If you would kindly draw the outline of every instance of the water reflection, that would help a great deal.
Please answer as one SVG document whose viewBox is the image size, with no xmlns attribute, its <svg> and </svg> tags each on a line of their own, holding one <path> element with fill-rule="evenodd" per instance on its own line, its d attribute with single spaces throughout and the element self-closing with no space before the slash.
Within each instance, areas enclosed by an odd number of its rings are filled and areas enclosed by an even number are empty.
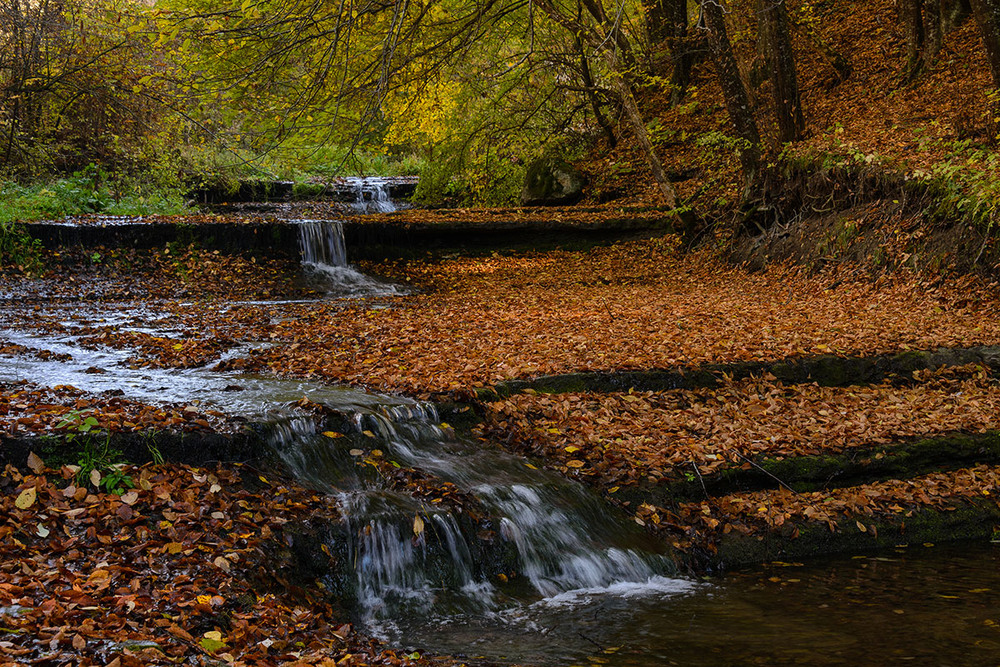
<svg viewBox="0 0 1000 667">
<path fill-rule="evenodd" d="M 504 661 L 552 665 L 650 666 L 655 665 L 1000 665 L 1000 547 L 965 544 L 928 548 L 916 546 L 871 556 L 771 565 L 715 578 L 682 594 L 594 595 L 584 602 L 553 607 L 539 602 L 497 618 L 453 619 L 446 626 L 410 624 L 405 633 L 416 647 Z"/>
</svg>

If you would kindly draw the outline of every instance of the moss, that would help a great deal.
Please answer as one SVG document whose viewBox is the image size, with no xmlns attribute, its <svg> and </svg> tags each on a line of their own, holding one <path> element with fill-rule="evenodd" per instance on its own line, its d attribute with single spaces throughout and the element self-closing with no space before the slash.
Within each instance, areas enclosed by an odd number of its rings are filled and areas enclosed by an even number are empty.
<svg viewBox="0 0 1000 667">
<path fill-rule="evenodd" d="M 690 476 L 657 485 L 640 485 L 630 490 L 631 500 L 662 505 L 703 499 L 707 493 L 712 496 L 774 488 L 782 483 L 800 493 L 852 486 L 893 478 L 904 479 L 949 469 L 956 469 L 980 463 L 1000 463 L 1000 430 L 980 434 L 954 434 L 862 449 L 856 448 L 841 454 L 757 459 L 753 465 L 726 468 L 713 475 L 698 477 Z"/>
<path fill-rule="evenodd" d="M 900 373 L 911 373 L 914 371 L 928 368 L 931 362 L 931 354 L 925 351 L 911 350 L 895 355 L 891 360 L 891 365 L 895 372 Z"/>
<path fill-rule="evenodd" d="M 831 531 L 825 523 L 813 522 L 800 522 L 792 526 L 787 524 L 782 531 L 758 535 L 745 535 L 734 533 L 722 536 L 713 555 L 699 557 L 697 567 L 718 568 L 722 569 L 772 560 L 788 560 L 839 553 L 859 553 L 906 544 L 934 543 L 965 540 L 990 540 L 995 526 L 1000 520 L 1000 506 L 994 500 L 977 500 L 955 504 L 943 509 L 922 509 L 902 514 L 872 517 L 865 515 L 844 517 L 838 520 L 836 530 Z M 866 528 L 861 530 L 859 523 Z"/>
</svg>

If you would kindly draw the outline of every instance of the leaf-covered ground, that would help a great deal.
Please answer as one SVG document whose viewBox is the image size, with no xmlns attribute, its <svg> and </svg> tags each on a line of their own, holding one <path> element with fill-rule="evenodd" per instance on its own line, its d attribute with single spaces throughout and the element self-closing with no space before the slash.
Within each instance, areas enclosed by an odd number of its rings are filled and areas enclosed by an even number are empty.
<svg viewBox="0 0 1000 667">
<path fill-rule="evenodd" d="M 598 478 L 603 485 L 654 483 L 696 473 L 706 477 L 732 466 L 744 467 L 751 458 L 781 458 L 835 454 L 872 449 L 876 446 L 955 432 L 979 433 L 1000 428 L 1000 383 L 985 369 L 975 367 L 916 372 L 912 382 L 902 386 L 889 382 L 871 386 L 823 387 L 813 384 L 784 385 L 769 377 L 731 383 L 717 389 L 596 394 L 576 393 L 549 395 L 523 394 L 487 405 L 489 428 L 497 437 L 516 437 L 527 450 L 561 466 L 564 472 Z"/>
<path fill-rule="evenodd" d="M 911 350 L 1000 344 L 997 285 L 981 278 L 909 273 L 871 274 L 841 268 L 817 272 L 781 265 L 753 272 L 727 264 L 709 250 L 685 254 L 671 236 L 576 252 L 565 251 L 369 264 L 363 268 L 410 287 L 410 295 L 353 301 L 325 297 L 290 262 L 256 261 L 192 248 L 139 251 L 59 252 L 48 257 L 49 272 L 37 278 L 11 272 L 2 277 L 0 326 L 38 342 L 0 338 L 4 359 L 62 359 L 44 347 L 47 339 L 73 340 L 81 348 L 125 350 L 121 364 L 144 369 L 212 367 L 319 379 L 423 397 L 470 399 L 477 389 L 511 379 L 577 371 L 641 369 L 693 369 L 708 362 L 771 361 L 816 355 L 875 355 Z M 989 367 L 926 370 L 871 386 L 821 387 L 813 383 L 784 384 L 767 375 L 708 388 L 649 392 L 521 394 L 485 403 L 482 435 L 600 489 L 646 526 L 682 548 L 709 551 L 723 538 L 739 535 L 792 539 L 803 526 L 878 532 L 876 525 L 929 508 L 942 511 L 994 500 L 997 462 L 987 458 L 837 486 L 835 479 L 818 490 L 793 492 L 779 480 L 670 500 L 661 491 L 676 480 L 694 488 L 769 460 L 796 460 L 806 456 L 867 457 L 878 447 L 907 447 L 911 440 L 996 430 L 1000 391 Z M 258 596 L 253 610 L 232 606 L 229 590 L 248 591 L 247 579 L 231 580 L 234 572 L 254 572 L 278 531 L 241 539 L 243 520 L 262 530 L 272 516 L 298 522 L 329 501 L 286 485 L 289 513 L 270 514 L 258 491 L 248 491 L 231 476 L 213 493 L 199 479 L 231 473 L 172 466 L 131 470 L 140 483 L 132 504 L 93 489 L 63 494 L 75 481 L 64 470 L 7 472 L 3 502 L 12 505 L 34 484 L 34 503 L 9 513 L 21 549 L 4 572 L 14 589 L 2 603 L 19 611 L 4 625 L 15 630 L 4 646 L 34 658 L 48 651 L 78 654 L 95 663 L 119 651 L 109 641 L 152 636 L 169 656 L 204 655 L 204 640 L 225 641 L 235 661 L 264 664 L 298 653 L 316 662 L 360 649 L 337 644 L 338 616 L 311 610 L 300 626 L 287 598 Z M 0 394 L 0 422 L 6 433 L 66 433 L 66 415 L 91 414 L 103 430 L 226 429 L 225 416 L 194 405 L 145 405 L 117 395 L 87 396 L 71 388 L 8 383 Z M 421 497 L 474 509 L 473 499 L 418 470 L 392 471 L 372 455 L 363 461 Z M 113 638 L 86 624 L 89 612 L 116 608 L 98 595 L 150 597 L 157 613 L 139 618 L 114 610 Z M 168 558 L 181 558 L 207 606 L 149 578 Z M 38 591 L 54 586 L 52 577 L 66 578 L 96 604 L 58 600 L 61 616 L 44 617 Z M 115 570 L 110 547 L 132 540 L 157 557 L 128 564 L 127 578 Z M 169 504 L 181 498 L 191 512 L 222 494 L 235 494 L 182 529 L 163 512 L 183 516 Z M 47 565 L 73 552 L 72 538 L 92 571 L 106 569 L 112 580 L 104 590 L 77 566 Z M 78 528 L 70 519 L 111 513 L 111 533 Z M 216 595 L 231 624 L 208 627 L 197 614 L 211 616 Z M 271 628 L 288 644 L 260 648 Z M 176 489 L 167 501 L 156 493 L 157 484 Z"/>
<path fill-rule="evenodd" d="M 51 468 L 34 455 L 20 471 L 9 465 L 0 475 L 0 664 L 144 665 L 148 664 L 315 665 L 405 665 L 428 661 L 402 656 L 358 638 L 342 615 L 302 587 L 297 598 L 288 594 L 290 571 L 287 552 L 296 525 L 309 521 L 336 522 L 338 515 L 335 500 L 239 467 L 192 468 L 175 464 L 124 468 L 136 486 L 120 496 L 101 492 L 86 480 L 78 480 L 73 467 Z"/>
</svg>

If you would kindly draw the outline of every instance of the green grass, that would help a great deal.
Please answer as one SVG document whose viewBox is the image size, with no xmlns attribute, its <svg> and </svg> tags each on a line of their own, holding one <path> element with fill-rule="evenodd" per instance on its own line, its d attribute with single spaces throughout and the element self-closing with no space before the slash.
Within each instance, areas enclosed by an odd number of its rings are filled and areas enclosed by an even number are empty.
<svg viewBox="0 0 1000 667">
<path fill-rule="evenodd" d="M 182 170 L 188 174 L 187 181 L 219 185 L 230 184 L 233 188 L 242 179 L 286 180 L 300 183 L 346 176 L 395 176 L 420 175 L 425 166 L 423 158 L 409 154 L 393 156 L 380 152 L 357 150 L 351 153 L 348 148 L 333 146 L 314 148 L 291 147 L 279 149 L 264 155 L 242 150 L 222 150 L 216 147 L 185 147 L 181 158 Z"/>
<path fill-rule="evenodd" d="M 179 190 L 154 185 L 143 181 L 142 177 L 112 177 L 97 170 L 87 170 L 68 177 L 24 186 L 13 182 L 0 182 L 0 225 L 95 213 L 110 215 L 141 215 L 181 213 L 184 209 L 184 200 Z"/>
</svg>

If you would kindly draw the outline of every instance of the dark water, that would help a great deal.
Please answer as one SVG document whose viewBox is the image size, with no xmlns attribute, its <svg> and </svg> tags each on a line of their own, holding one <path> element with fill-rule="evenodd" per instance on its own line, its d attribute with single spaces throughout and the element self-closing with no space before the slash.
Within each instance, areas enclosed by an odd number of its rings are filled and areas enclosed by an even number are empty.
<svg viewBox="0 0 1000 667">
<path fill-rule="evenodd" d="M 406 628 L 412 647 L 530 664 L 643 666 L 670 665 L 1000 665 L 1000 546 L 962 544 L 932 547 L 916 546 L 867 556 L 817 560 L 802 564 L 771 565 L 716 577 L 669 596 L 635 590 L 636 595 L 608 594 L 536 603 L 510 615 L 468 623 L 458 619 L 450 626 L 411 624 Z"/>
</svg>

